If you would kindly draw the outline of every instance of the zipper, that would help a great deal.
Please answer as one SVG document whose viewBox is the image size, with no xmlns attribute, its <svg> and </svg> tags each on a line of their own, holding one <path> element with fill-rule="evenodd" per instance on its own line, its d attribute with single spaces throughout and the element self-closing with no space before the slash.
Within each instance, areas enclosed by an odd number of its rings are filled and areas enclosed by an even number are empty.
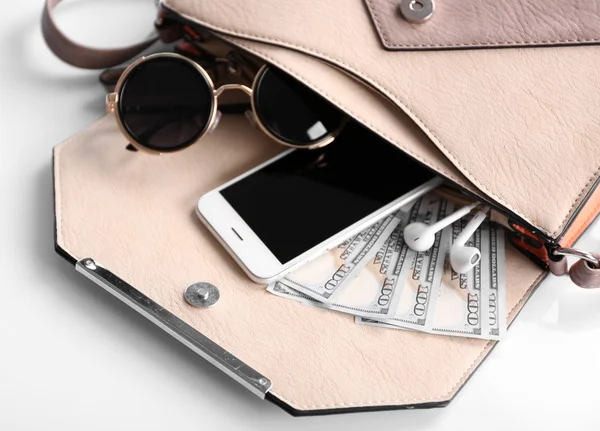
<svg viewBox="0 0 600 431">
<path fill-rule="evenodd" d="M 550 249 L 554 247 L 558 247 L 558 244 L 551 244 L 546 238 L 542 238 L 538 231 L 529 224 L 525 223 L 503 208 L 487 199 L 484 199 L 453 183 L 444 192 L 450 195 L 453 199 L 460 202 L 461 198 L 456 196 L 460 194 L 463 200 L 462 204 L 466 204 L 470 203 L 474 200 L 485 204 L 489 206 L 492 212 L 490 216 L 491 220 L 505 227 L 508 241 L 523 254 L 543 269 L 547 269 L 550 253 Z"/>
</svg>

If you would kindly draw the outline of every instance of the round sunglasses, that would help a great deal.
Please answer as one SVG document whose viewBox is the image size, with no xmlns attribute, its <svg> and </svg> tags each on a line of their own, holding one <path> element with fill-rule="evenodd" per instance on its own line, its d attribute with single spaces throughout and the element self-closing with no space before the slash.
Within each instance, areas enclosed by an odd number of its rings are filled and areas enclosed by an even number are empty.
<svg viewBox="0 0 600 431">
<path fill-rule="evenodd" d="M 308 87 L 276 68 L 266 65 L 259 70 L 255 77 L 251 88 L 238 84 L 226 84 L 216 89 L 207 71 L 196 62 L 178 54 L 160 53 L 141 58 L 132 64 L 124 71 L 117 84 L 114 92 L 107 96 L 107 111 L 115 113 L 120 129 L 136 149 L 153 154 L 175 152 L 191 146 L 216 127 L 219 121 L 218 98 L 224 91 L 241 90 L 250 97 L 254 120 L 264 133 L 280 144 L 290 147 L 308 149 L 320 148 L 332 142 L 341 130 L 347 119 L 341 111 Z"/>
</svg>

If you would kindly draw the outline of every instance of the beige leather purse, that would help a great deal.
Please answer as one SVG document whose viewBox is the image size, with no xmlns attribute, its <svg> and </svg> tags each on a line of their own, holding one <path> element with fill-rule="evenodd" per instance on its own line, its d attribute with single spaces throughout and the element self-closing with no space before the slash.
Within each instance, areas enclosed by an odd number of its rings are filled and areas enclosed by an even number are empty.
<svg viewBox="0 0 600 431">
<path fill-rule="evenodd" d="M 565 255 L 599 212 L 600 113 L 600 20 L 595 3 L 572 0 L 522 0 L 501 3 L 469 0 L 405 0 L 333 0 L 318 3 L 301 0 L 222 1 L 164 0 L 158 27 L 174 20 L 281 68 L 317 91 L 357 120 L 439 174 L 469 196 L 486 202 L 494 209 L 494 219 L 508 228 L 511 246 L 506 249 L 508 319 L 512 320 L 547 272 L 548 264 L 559 274 L 567 272 Z M 271 296 L 249 280 L 196 219 L 192 211 L 199 196 L 281 150 L 240 118 L 228 117 L 213 136 L 186 151 L 166 157 L 144 157 L 122 150 L 126 144 L 113 118 L 107 116 L 54 150 L 57 250 L 75 264 L 77 269 L 145 315 L 257 394 L 296 414 L 316 414 L 354 410 L 441 406 L 449 402 L 493 347 L 494 342 L 444 337 L 354 325 L 352 317 L 306 307 Z M 196 281 L 207 281 L 219 287 L 222 300 L 210 310 L 190 307 L 182 297 L 183 288 Z M 594 256 L 584 254 L 572 278 L 585 286 L 597 285 Z M 58 37 L 46 10 L 44 29 L 49 43 L 61 57 L 69 60 L 69 42 Z M 76 57 L 89 59 L 82 66 L 99 66 L 88 50 Z"/>
</svg>

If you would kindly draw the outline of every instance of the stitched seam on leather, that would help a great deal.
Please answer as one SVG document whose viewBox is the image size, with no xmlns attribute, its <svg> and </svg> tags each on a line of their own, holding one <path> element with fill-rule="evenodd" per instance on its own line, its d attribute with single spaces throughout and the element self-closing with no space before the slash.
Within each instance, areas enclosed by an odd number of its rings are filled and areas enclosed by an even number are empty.
<svg viewBox="0 0 600 431">
<path fill-rule="evenodd" d="M 329 60 L 335 63 L 337 62 L 359 76 L 373 83 L 376 89 L 382 88 L 393 101 L 427 133 L 447 157 L 460 169 L 465 173 L 469 180 L 479 187 L 483 191 L 503 205 L 519 214 L 524 219 L 533 225 L 537 226 L 537 223 L 531 220 L 527 217 L 523 215 L 523 211 L 519 206 L 515 205 L 517 210 L 515 211 L 512 206 L 507 203 L 476 180 L 476 176 L 472 174 L 442 142 L 438 135 L 428 126 L 425 124 L 424 120 L 389 90 L 377 81 L 367 77 L 349 65 L 341 61 L 335 59 L 321 52 L 312 50 L 299 45 L 289 44 L 290 46 L 303 49 L 310 53 L 320 55 Z M 271 40 L 285 45 L 289 45 L 282 40 L 266 38 L 266 40 Z M 544 233 L 549 234 L 547 230 L 541 229 Z M 249 35 L 252 37 L 261 37 L 254 35 Z"/>
<path fill-rule="evenodd" d="M 377 30 L 385 45 L 388 46 L 395 46 L 389 42 L 384 29 L 379 20 L 379 14 L 376 7 L 371 0 L 366 0 L 367 7 L 371 13 L 374 22 Z"/>
<path fill-rule="evenodd" d="M 417 155 L 411 150 L 404 147 L 397 141 L 356 113 L 329 93 L 318 86 L 308 82 L 302 77 L 270 56 L 264 53 L 258 52 L 241 42 L 236 40 L 231 42 L 233 43 L 242 46 L 251 53 L 269 60 L 270 62 L 286 72 L 300 81 L 305 83 L 334 103 L 349 113 L 353 117 L 377 133 L 420 162 L 433 168 L 438 172 L 451 179 L 462 186 L 466 187 L 465 183 L 449 172 L 435 164 L 428 161 Z"/>
<path fill-rule="evenodd" d="M 456 44 L 432 44 L 398 45 L 386 45 L 390 47 L 419 48 L 424 48 L 428 47 L 432 48 L 455 47 L 464 47 L 487 46 L 533 46 L 543 44 L 577 43 L 596 43 L 600 42 L 600 39 L 564 39 L 560 40 L 551 40 L 529 41 L 509 41 L 503 42 L 504 41 L 493 42 L 479 42 Z"/>
<path fill-rule="evenodd" d="M 600 39 L 594 38 L 551 40 L 524 41 L 510 40 L 490 42 L 479 42 L 459 43 L 451 44 L 447 43 L 437 44 L 400 44 L 391 42 L 384 27 L 380 22 L 378 9 L 372 0 L 366 0 L 367 5 L 374 22 L 377 30 L 386 47 L 391 48 L 429 48 L 458 47 L 491 46 L 521 46 L 545 44 L 572 43 L 595 43 L 600 42 Z"/>
<path fill-rule="evenodd" d="M 589 188 L 593 182 L 595 182 L 600 174 L 600 167 L 592 177 L 583 188 L 573 203 L 568 212 L 566 216 L 560 226 L 553 232 L 552 236 L 556 236 L 565 226 L 583 195 Z"/>
<path fill-rule="evenodd" d="M 344 62 L 319 51 L 296 44 L 286 42 L 282 40 L 253 34 L 244 34 L 233 29 L 229 29 L 216 26 L 216 27 L 240 36 L 250 37 L 280 43 L 292 47 L 298 48 L 314 55 L 320 56 L 333 62 L 342 65 L 352 72 L 368 81 L 373 83 L 375 88 L 379 87 L 385 91 L 391 99 L 413 119 L 425 132 L 430 134 L 435 142 L 442 148 L 448 158 L 458 167 L 466 173 L 469 179 L 483 191 L 495 200 L 521 216 L 524 220 L 537 227 L 546 234 L 555 237 L 564 227 L 582 194 L 592 181 L 595 181 L 600 173 L 600 169 L 596 171 L 588 182 L 583 188 L 575 200 L 560 226 L 551 233 L 546 229 L 538 226 L 539 223 L 532 220 L 528 217 L 524 215 L 522 210 L 519 205 L 510 205 L 486 187 L 482 185 L 470 171 L 470 170 L 463 166 L 453 153 L 444 145 L 439 137 L 430 127 L 425 124 L 424 120 L 396 96 L 386 87 L 374 79 L 368 77 Z M 188 16 L 186 18 L 200 22 L 201 21 Z"/>
<path fill-rule="evenodd" d="M 345 403 L 303 406 L 305 410 L 318 409 L 327 409 L 341 407 L 357 407 L 373 405 L 387 405 L 399 403 L 401 405 L 410 402 L 431 402 L 445 399 L 456 391 L 459 387 L 463 385 L 466 380 L 485 355 L 496 341 L 489 341 L 483 348 L 481 352 L 473 362 L 469 366 L 455 385 L 445 394 L 437 397 L 429 398 L 420 398 L 372 401 L 361 401 L 350 403 Z M 520 308 L 533 290 L 541 281 L 546 274 L 544 270 L 534 281 L 525 292 L 521 298 L 508 314 L 509 319 L 512 318 L 517 308 Z M 293 406 L 295 405 L 280 395 L 275 395 L 280 399 Z"/>
<path fill-rule="evenodd" d="M 164 0 L 163 4 L 169 7 L 174 11 L 187 19 L 230 35 L 257 41 L 258 42 L 276 42 L 281 47 L 296 48 L 302 52 L 308 53 L 318 58 L 326 59 L 335 64 L 343 66 L 347 69 L 371 84 L 375 88 L 392 100 L 428 134 L 432 140 L 442 151 L 458 168 L 462 170 L 469 180 L 490 197 L 513 212 L 532 225 L 537 227 L 541 231 L 547 235 L 554 237 L 555 233 L 551 233 L 548 229 L 540 227 L 539 223 L 524 215 L 524 212 L 518 204 L 510 205 L 496 194 L 483 185 L 476 178 L 468 169 L 464 167 L 446 146 L 442 142 L 435 132 L 428 126 L 424 122 L 417 114 L 389 90 L 384 86 L 373 79 L 368 77 L 343 61 L 333 58 L 322 52 L 293 43 L 289 43 L 279 39 L 262 36 L 249 33 L 244 33 L 231 29 L 208 23 L 177 11 L 169 5 L 170 0 Z M 560 227 L 555 231 L 560 231 Z"/>
</svg>

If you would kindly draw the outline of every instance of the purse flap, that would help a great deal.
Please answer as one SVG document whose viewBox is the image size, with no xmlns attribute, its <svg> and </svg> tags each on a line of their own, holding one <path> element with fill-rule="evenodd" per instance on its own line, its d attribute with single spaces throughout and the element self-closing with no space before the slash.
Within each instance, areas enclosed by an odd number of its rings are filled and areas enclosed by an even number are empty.
<svg viewBox="0 0 600 431">
<path fill-rule="evenodd" d="M 222 34 L 262 43 L 264 47 L 254 46 L 257 53 L 265 53 L 273 61 L 285 63 L 292 72 L 302 71 L 312 56 L 333 65 L 373 88 L 403 111 L 427 136 L 451 163 L 484 194 L 552 238 L 560 236 L 598 181 L 600 126 L 600 94 L 597 90 L 600 79 L 600 48 L 595 46 L 534 48 L 526 49 L 463 50 L 395 52 L 383 49 L 377 36 L 372 30 L 371 16 L 362 1 L 333 0 L 320 3 L 318 9 L 307 1 L 278 0 L 209 2 L 189 0 L 165 0 L 164 5 L 186 18 Z M 325 88 L 330 98 L 336 99 L 346 89 L 337 87 L 333 90 Z M 281 48 L 305 54 L 279 61 L 285 54 Z M 269 45 L 279 46 L 277 50 L 268 49 Z"/>
<path fill-rule="evenodd" d="M 534 0 L 492 1 L 468 0 L 365 0 L 376 30 L 384 47 L 391 50 L 458 49 L 484 47 L 516 47 L 579 44 L 592 44 L 600 42 L 600 7 L 597 1 L 565 0 Z M 414 23 L 414 19 L 421 21 Z"/>
<path fill-rule="evenodd" d="M 250 280 L 193 212 L 200 196 L 279 153 L 283 149 L 258 130 L 253 129 L 243 116 L 223 116 L 221 127 L 185 151 L 161 157 L 145 156 L 125 150 L 128 141 L 121 134 L 113 116 L 107 116 L 54 149 L 56 241 L 61 252 L 76 260 L 90 257 L 168 311 L 270 380 L 273 385 L 270 393 L 279 403 L 303 412 L 319 413 L 341 409 L 365 409 L 416 406 L 426 407 L 446 403 L 455 395 L 496 343 L 486 340 L 439 336 L 409 331 L 381 329 L 355 324 L 352 316 L 309 307 L 276 297 Z M 545 273 L 512 247 L 506 247 L 507 316 L 510 323 Z M 213 308 L 201 309 L 192 307 L 182 298 L 186 286 L 203 280 L 220 288 L 220 301 Z M 182 336 L 174 329 L 172 336 Z"/>
</svg>

